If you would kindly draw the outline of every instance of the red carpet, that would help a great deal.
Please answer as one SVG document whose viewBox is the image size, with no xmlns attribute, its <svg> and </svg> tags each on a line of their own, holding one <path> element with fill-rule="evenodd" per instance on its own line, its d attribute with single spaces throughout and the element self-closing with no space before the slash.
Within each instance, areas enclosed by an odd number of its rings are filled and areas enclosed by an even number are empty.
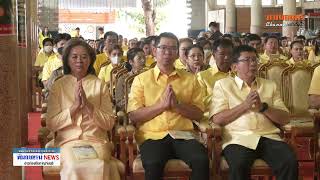
<svg viewBox="0 0 320 180">
<path fill-rule="evenodd" d="M 28 141 L 29 145 L 27 145 L 27 147 L 32 148 L 40 148 L 40 145 L 38 141 L 38 130 L 41 126 L 40 121 L 40 113 L 35 113 L 31 112 L 33 113 L 28 113 Z M 31 167 L 25 167 L 25 179 L 28 180 L 43 180 L 42 175 L 42 171 L 41 167 L 33 167 L 29 166 Z"/>
</svg>

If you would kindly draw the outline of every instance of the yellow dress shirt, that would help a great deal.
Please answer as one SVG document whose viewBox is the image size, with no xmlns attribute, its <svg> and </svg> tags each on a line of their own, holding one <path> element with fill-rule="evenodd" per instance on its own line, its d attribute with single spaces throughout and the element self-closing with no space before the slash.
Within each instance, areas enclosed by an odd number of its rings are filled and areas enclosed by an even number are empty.
<svg viewBox="0 0 320 180">
<path fill-rule="evenodd" d="M 42 81 L 45 81 L 49 79 L 53 71 L 63 66 L 63 61 L 56 56 L 52 56 L 48 59 L 47 63 L 45 63 L 43 70 Z"/>
<path fill-rule="evenodd" d="M 146 60 L 145 65 L 146 67 L 150 67 L 152 63 L 153 64 L 155 62 L 154 57 L 150 55 L 148 55 L 147 57 L 146 55 Z"/>
<path fill-rule="evenodd" d="M 196 77 L 192 74 L 180 69 L 177 69 L 168 76 L 161 73 L 158 66 L 136 76 L 132 84 L 129 96 L 128 112 L 131 112 L 143 107 L 151 106 L 159 102 L 168 84 L 171 84 L 179 102 L 197 106 L 199 108 L 203 111 L 204 109 L 204 105 L 202 99 L 203 98 L 202 91 Z M 173 111 L 165 111 L 151 120 L 139 125 L 137 128 L 138 129 L 135 135 L 138 143 L 141 143 L 148 139 L 152 139 L 155 140 L 164 138 L 170 131 L 193 131 L 193 125 L 192 121 Z"/>
<path fill-rule="evenodd" d="M 266 116 L 261 113 L 253 111 L 248 111 L 232 122 L 223 127 L 223 148 L 230 144 L 238 144 L 246 147 L 252 149 L 256 149 L 258 143 L 261 136 L 276 140 L 281 140 L 279 135 L 280 131 Z M 244 102 L 251 89 L 246 83 L 236 76 L 234 77 L 228 77 L 220 80 L 216 82 L 214 87 L 213 92 L 212 100 L 210 108 L 210 117 L 225 110 L 233 108 L 240 104 Z M 288 110 L 285 106 L 280 96 L 280 92 L 273 81 L 260 78 L 256 78 L 253 87 L 259 94 L 261 101 L 267 103 L 271 107 L 283 110 L 288 112 Z"/>
<path fill-rule="evenodd" d="M 101 70 L 101 65 L 107 62 L 111 62 L 110 61 L 107 54 L 105 53 L 100 53 L 102 54 L 98 54 L 96 57 L 96 60 L 93 66 L 95 70 L 97 76 L 98 74 L 99 76 L 100 68 Z"/>
<path fill-rule="evenodd" d="M 320 82 L 319 84 L 320 78 L 320 66 L 316 67 L 318 68 L 315 68 L 311 82 L 310 87 L 308 93 L 309 94 L 320 95 Z"/>
<path fill-rule="evenodd" d="M 103 67 L 102 67 L 99 73 L 98 78 L 102 80 L 107 83 L 110 81 L 111 77 L 111 70 L 113 69 L 113 65 L 111 64 L 108 65 Z"/>
<path fill-rule="evenodd" d="M 304 60 L 297 62 L 293 60 L 295 59 L 291 58 L 285 62 L 290 65 L 298 64 L 302 64 L 305 65 L 310 66 L 311 64 L 309 60 Z"/>
<path fill-rule="evenodd" d="M 55 138 L 55 145 L 60 146 L 65 143 L 70 141 L 83 139 L 92 140 L 96 142 L 103 142 L 107 141 L 107 131 L 113 127 L 114 123 L 114 117 L 112 111 L 112 106 L 109 93 L 106 84 L 93 75 L 87 75 L 83 80 L 83 86 L 87 99 L 94 106 L 94 110 L 92 114 L 88 114 L 84 111 L 80 111 L 72 118 L 70 113 L 70 109 L 75 100 L 75 95 L 74 95 L 77 79 L 71 75 L 66 75 L 54 83 L 51 89 L 48 101 L 48 107 L 46 124 L 49 130 L 53 132 L 57 132 L 57 136 Z"/>
<path fill-rule="evenodd" d="M 47 62 L 50 57 L 55 56 L 57 55 L 55 53 L 51 53 L 50 56 L 47 56 L 43 50 L 44 49 L 41 49 L 38 54 L 35 62 L 34 66 L 38 66 L 43 67 L 46 62 Z"/>
<path fill-rule="evenodd" d="M 186 65 L 185 65 L 181 62 L 182 60 L 181 61 L 179 57 L 178 59 L 176 59 L 174 63 L 174 67 L 177 69 L 182 69 L 186 70 L 187 69 Z"/>
<path fill-rule="evenodd" d="M 270 57 L 266 54 L 266 50 L 263 54 L 259 54 L 260 63 L 265 64 L 269 62 L 270 61 Z M 278 52 L 274 55 L 275 57 L 276 58 L 282 61 L 286 61 L 288 59 L 287 57 L 283 55 Z"/>
<path fill-rule="evenodd" d="M 313 50 L 311 50 L 308 56 L 308 59 L 312 65 L 316 64 L 320 62 L 320 55 L 316 56 L 315 53 L 315 51 Z"/>
</svg>

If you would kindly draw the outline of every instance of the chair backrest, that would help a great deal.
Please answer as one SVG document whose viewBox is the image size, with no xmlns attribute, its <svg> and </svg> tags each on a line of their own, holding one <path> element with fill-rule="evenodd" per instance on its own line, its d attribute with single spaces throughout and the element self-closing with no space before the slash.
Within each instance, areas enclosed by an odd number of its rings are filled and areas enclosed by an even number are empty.
<svg viewBox="0 0 320 180">
<path fill-rule="evenodd" d="M 136 76 L 139 74 L 134 74 L 126 78 L 125 83 L 125 112 L 127 112 L 128 100 L 128 96 L 130 92 L 131 84 L 132 84 L 135 77 Z"/>
<path fill-rule="evenodd" d="M 283 62 L 279 61 L 272 61 L 274 62 L 269 62 L 260 66 L 258 71 L 258 75 L 259 77 L 275 81 L 278 88 L 280 88 L 282 82 L 281 75 L 285 68 L 287 68 L 289 65 Z"/>
<path fill-rule="evenodd" d="M 297 65 L 290 66 L 285 69 L 281 74 L 282 82 L 281 90 L 284 102 L 290 111 L 291 114 L 296 115 L 308 115 L 308 109 L 309 105 L 308 100 L 308 92 L 312 77 L 313 69 L 311 66 L 309 66 L 302 64 L 295 64 Z"/>
<path fill-rule="evenodd" d="M 110 72 L 110 82 L 109 86 L 110 85 L 109 87 L 111 99 L 113 99 L 114 95 L 114 89 L 115 83 L 114 81 L 116 73 L 123 69 L 124 68 L 123 64 L 118 66 L 117 66 L 113 68 Z"/>
</svg>

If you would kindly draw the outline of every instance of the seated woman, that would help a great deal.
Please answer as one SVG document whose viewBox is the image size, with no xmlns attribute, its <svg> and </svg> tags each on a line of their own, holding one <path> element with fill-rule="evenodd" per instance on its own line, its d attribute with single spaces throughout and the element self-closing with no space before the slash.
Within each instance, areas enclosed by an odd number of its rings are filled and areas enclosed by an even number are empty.
<svg viewBox="0 0 320 180">
<path fill-rule="evenodd" d="M 320 63 L 320 37 L 317 37 L 315 40 L 315 45 L 314 50 L 311 50 L 309 54 L 308 59 L 311 63 L 313 65 L 319 63 Z"/>
<path fill-rule="evenodd" d="M 286 63 L 290 65 L 293 65 L 298 63 L 301 64 L 310 65 L 310 63 L 306 56 L 305 55 L 304 46 L 302 41 L 293 41 L 290 45 L 290 49 L 291 59 L 287 60 Z"/>
<path fill-rule="evenodd" d="M 111 71 L 113 68 L 118 66 L 121 65 L 121 61 L 123 54 L 123 52 L 120 46 L 118 45 L 113 45 L 109 51 L 108 49 L 108 57 L 110 58 L 111 64 L 110 64 L 106 66 L 102 67 L 99 73 L 98 77 L 102 80 L 108 84 L 110 80 L 110 75 Z"/>
<path fill-rule="evenodd" d="M 63 66 L 65 75 L 54 83 L 52 87 L 49 95 L 47 117 L 46 123 L 49 130 L 55 132 L 54 145 L 61 148 L 61 166 L 60 175 L 62 180 L 76 180 L 83 179 L 106 180 L 120 180 L 117 161 L 111 157 L 111 153 L 109 141 L 107 137 L 107 131 L 113 127 L 115 119 L 112 113 L 112 107 L 108 90 L 106 84 L 95 76 L 95 72 L 93 66 L 96 56 L 94 50 L 84 41 L 77 39 L 72 39 L 67 43 L 63 52 Z"/>
<path fill-rule="evenodd" d="M 115 97 L 117 109 L 122 110 L 124 110 L 125 101 L 124 97 L 125 93 L 125 82 L 126 78 L 132 75 L 137 74 L 141 72 L 145 66 L 146 57 L 143 50 L 139 48 L 131 48 L 127 53 L 128 63 L 129 63 L 131 68 L 130 72 L 125 75 L 121 76 L 118 80 L 116 86 Z"/>
<path fill-rule="evenodd" d="M 187 71 L 191 72 L 193 74 L 197 74 L 198 72 L 203 71 L 209 68 L 209 66 L 204 63 L 204 52 L 201 46 L 197 45 L 192 45 L 191 47 L 186 50 L 185 54 L 187 58 Z"/>
</svg>

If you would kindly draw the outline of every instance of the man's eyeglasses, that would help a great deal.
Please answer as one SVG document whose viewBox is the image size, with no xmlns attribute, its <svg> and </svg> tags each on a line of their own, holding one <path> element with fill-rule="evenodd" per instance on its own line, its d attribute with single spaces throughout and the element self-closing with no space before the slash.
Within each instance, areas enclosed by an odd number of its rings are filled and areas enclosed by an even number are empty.
<svg viewBox="0 0 320 180">
<path fill-rule="evenodd" d="M 162 51 L 162 52 L 169 51 L 174 52 L 172 51 L 176 51 L 179 49 L 175 46 L 166 46 L 163 45 L 156 47 Z"/>
<path fill-rule="evenodd" d="M 258 63 L 259 59 L 257 58 L 245 58 L 243 59 L 238 59 L 238 62 L 249 63 L 249 62 L 254 63 Z"/>
</svg>

